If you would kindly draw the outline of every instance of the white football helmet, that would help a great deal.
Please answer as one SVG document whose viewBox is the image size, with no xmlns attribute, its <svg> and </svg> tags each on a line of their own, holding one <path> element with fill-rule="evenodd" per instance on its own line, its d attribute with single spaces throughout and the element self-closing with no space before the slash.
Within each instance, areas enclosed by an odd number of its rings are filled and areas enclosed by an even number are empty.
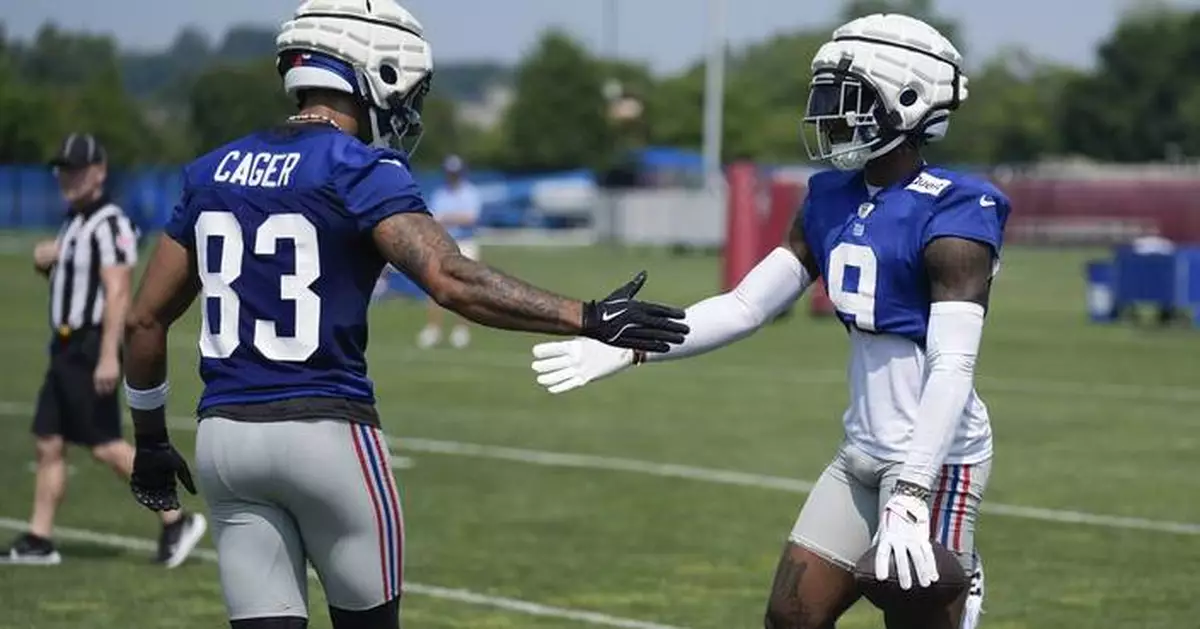
<svg viewBox="0 0 1200 629">
<path fill-rule="evenodd" d="M 804 122 L 815 127 L 812 133 L 804 133 L 803 137 L 810 159 L 828 161 L 838 169 L 853 170 L 894 149 L 908 139 L 924 142 L 941 140 L 947 131 L 949 114 L 967 98 L 967 77 L 961 72 L 962 56 L 951 42 L 930 25 L 911 17 L 898 14 L 874 14 L 853 20 L 835 30 L 832 39 L 821 47 L 813 59 L 809 100 Z"/>
<path fill-rule="evenodd" d="M 432 80 L 432 55 L 421 25 L 412 15 L 393 0 L 305 0 L 291 19 L 283 24 L 276 41 L 277 62 L 287 93 L 292 96 L 305 89 L 325 89 L 346 92 L 355 95 L 369 112 L 371 143 L 380 146 L 394 145 L 404 149 L 405 138 L 412 143 L 406 148 L 411 154 L 422 134 L 420 111 Z"/>
</svg>

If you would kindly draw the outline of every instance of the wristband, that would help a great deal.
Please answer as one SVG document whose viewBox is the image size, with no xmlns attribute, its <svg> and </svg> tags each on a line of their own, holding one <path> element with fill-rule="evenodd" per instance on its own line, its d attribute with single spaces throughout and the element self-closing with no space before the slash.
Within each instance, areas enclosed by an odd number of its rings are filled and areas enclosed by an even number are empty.
<svg viewBox="0 0 1200 629">
<path fill-rule="evenodd" d="M 157 409 L 166 405 L 167 397 L 170 388 L 167 380 L 152 389 L 133 389 L 126 380 L 124 384 L 125 393 L 128 405 L 132 410 L 147 411 Z"/>
<path fill-rule="evenodd" d="M 914 497 L 923 501 L 928 501 L 931 496 L 931 491 L 917 484 L 901 480 L 896 483 L 893 490 L 893 495 L 901 495 Z"/>
</svg>

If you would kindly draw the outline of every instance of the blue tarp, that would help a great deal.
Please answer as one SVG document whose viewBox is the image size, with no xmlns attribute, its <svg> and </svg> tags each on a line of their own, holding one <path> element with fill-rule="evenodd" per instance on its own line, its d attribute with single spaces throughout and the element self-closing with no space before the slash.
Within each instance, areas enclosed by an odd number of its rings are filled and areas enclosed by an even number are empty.
<svg viewBox="0 0 1200 629">
<path fill-rule="evenodd" d="M 634 163 L 644 170 L 669 170 L 692 171 L 698 172 L 703 170 L 703 156 L 698 152 L 670 147 L 647 147 L 631 152 L 631 158 Z"/>
<path fill-rule="evenodd" d="M 487 227 L 537 227 L 550 225 L 550 221 L 534 212 L 532 197 L 537 187 L 543 183 L 570 181 L 593 186 L 596 179 L 591 171 L 582 169 L 531 177 L 509 177 L 502 173 L 491 171 L 473 171 L 469 177 L 480 190 L 484 203 L 481 221 Z M 55 179 L 46 167 L 40 166 L 0 166 L 0 229 L 47 229 L 56 227 L 61 220 L 63 207 Z M 111 172 L 110 179 L 114 198 L 127 212 L 140 229 L 147 231 L 155 230 L 166 222 L 182 190 L 182 171 L 177 167 L 153 167 Z M 445 181 L 440 172 L 416 172 L 418 183 L 428 196 Z"/>
</svg>

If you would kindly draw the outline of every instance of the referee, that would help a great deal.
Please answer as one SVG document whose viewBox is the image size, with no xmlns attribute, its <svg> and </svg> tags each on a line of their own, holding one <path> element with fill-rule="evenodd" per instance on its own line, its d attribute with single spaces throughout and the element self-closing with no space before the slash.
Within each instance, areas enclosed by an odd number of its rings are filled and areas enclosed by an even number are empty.
<svg viewBox="0 0 1200 629">
<path fill-rule="evenodd" d="M 74 133 L 67 137 L 51 163 L 68 210 L 56 239 L 39 243 L 34 250 L 35 269 L 50 278 L 50 361 L 38 399 L 32 429 L 36 445 L 36 489 L 29 529 L 0 554 L 0 562 L 54 566 L 63 561 L 52 540 L 54 519 L 66 487 L 65 445 L 69 443 L 87 447 L 93 456 L 128 481 L 135 452 L 121 436 L 122 416 L 116 390 L 121 375 L 120 350 L 125 315 L 130 301 L 131 276 L 137 260 L 137 236 L 127 216 L 106 194 L 107 162 L 104 148 L 92 134 Z M 155 561 L 170 568 L 182 563 L 203 535 L 207 524 L 202 515 L 176 511 L 161 513 L 163 528 Z"/>
</svg>

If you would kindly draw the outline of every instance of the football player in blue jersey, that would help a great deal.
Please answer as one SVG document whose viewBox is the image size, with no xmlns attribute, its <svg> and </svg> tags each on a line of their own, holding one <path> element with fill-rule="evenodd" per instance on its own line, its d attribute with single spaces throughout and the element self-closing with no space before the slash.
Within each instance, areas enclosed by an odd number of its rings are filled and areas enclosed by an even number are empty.
<svg viewBox="0 0 1200 629">
<path fill-rule="evenodd" d="M 829 628 L 860 597 L 853 567 L 875 545 L 875 579 L 894 578 L 909 596 L 939 579 L 931 540 L 954 552 L 973 582 L 951 605 L 883 610 L 888 628 L 944 629 L 976 626 L 983 594 L 982 569 L 974 548 L 974 528 L 992 459 L 992 438 L 987 409 L 974 390 L 974 373 L 992 278 L 997 268 L 1010 202 L 988 181 L 926 164 L 920 147 L 945 135 L 950 115 L 968 97 L 961 56 L 949 40 L 925 23 L 903 15 L 877 13 L 839 27 L 813 58 L 805 140 L 812 158 L 827 161 L 836 168 L 813 175 L 787 244 L 772 251 L 730 291 L 687 307 L 688 339 L 668 352 L 654 355 L 604 346 L 585 338 L 539 344 L 534 349 L 536 378 L 554 394 L 573 389 L 643 361 L 671 360 L 701 354 L 748 336 L 792 304 L 818 276 L 823 277 L 851 343 L 848 373 L 850 404 L 844 415 L 845 439 L 802 507 L 779 563 L 765 619 L 768 629 Z"/>
<path fill-rule="evenodd" d="M 293 629 L 307 626 L 307 565 L 311 561 L 324 587 L 333 626 L 339 629 L 393 629 L 399 626 L 404 531 L 400 505 L 365 360 L 368 304 L 374 283 L 385 261 L 406 272 L 441 305 L 491 327 L 568 335 L 581 334 L 617 346 L 661 353 L 684 339 L 683 311 L 634 300 L 646 276 L 642 274 L 604 299 L 585 303 L 546 292 L 466 258 L 429 212 L 408 168 L 408 151 L 391 148 L 420 138 L 420 109 L 432 76 L 431 52 L 417 20 L 392 0 L 357 2 L 309 0 L 282 27 L 277 40 L 279 70 L 287 93 L 297 100 L 300 112 L 276 128 L 252 134 L 204 155 L 186 167 L 184 191 L 147 268 L 126 329 L 127 372 L 126 391 L 135 422 L 136 456 L 131 487 L 139 502 L 154 510 L 179 508 L 175 478 L 194 494 L 193 480 L 182 456 L 171 446 L 165 424 L 167 331 L 173 322 L 201 295 L 200 371 L 205 387 L 198 405 L 196 460 L 200 488 L 211 512 L 222 587 L 231 626 L 237 629 Z"/>
</svg>

